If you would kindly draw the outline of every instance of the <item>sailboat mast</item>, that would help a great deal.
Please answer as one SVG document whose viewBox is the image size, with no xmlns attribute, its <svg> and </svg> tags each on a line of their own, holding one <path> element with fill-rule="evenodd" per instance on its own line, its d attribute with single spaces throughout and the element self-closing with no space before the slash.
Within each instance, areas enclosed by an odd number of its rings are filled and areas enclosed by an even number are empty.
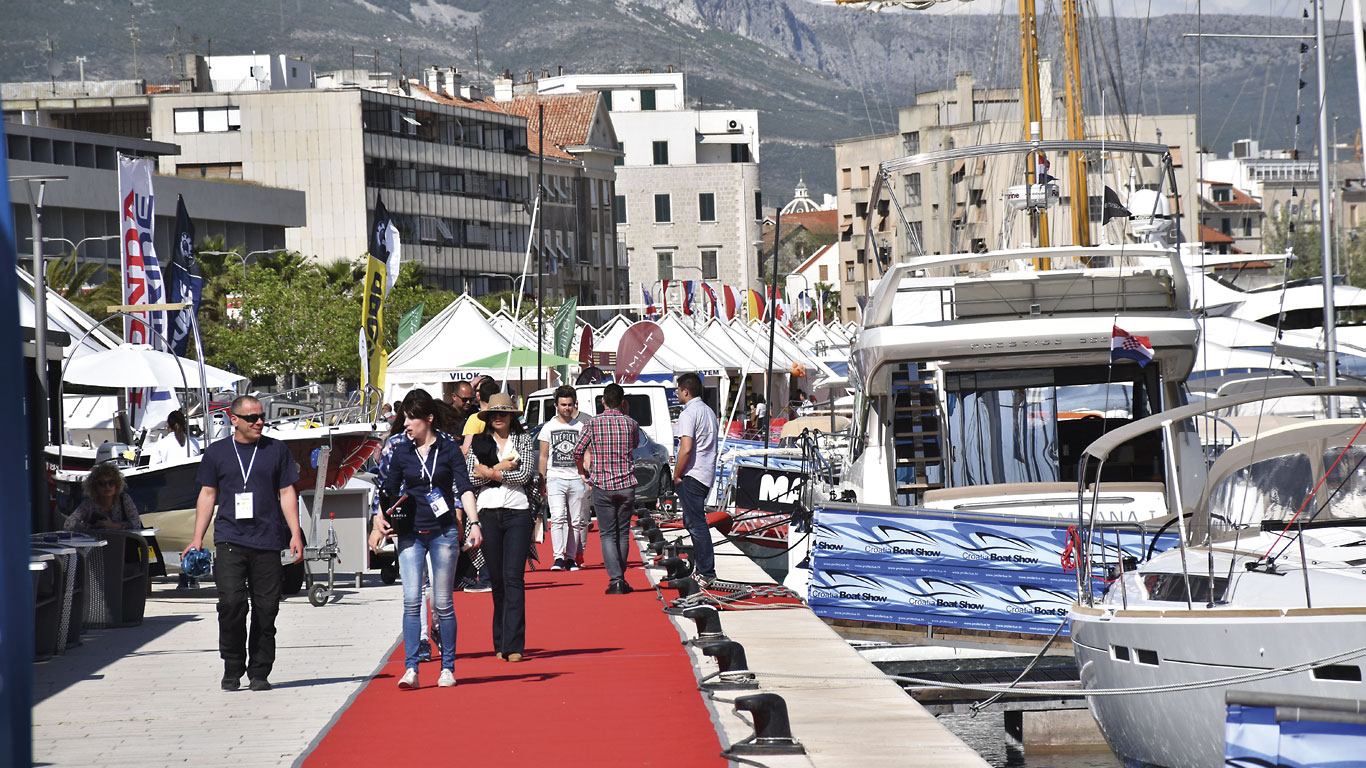
<svg viewBox="0 0 1366 768">
<path fill-rule="evenodd" d="M 1337 384 L 1336 316 L 1334 291 L 1330 205 L 1328 165 L 1328 123 L 1324 19 L 1324 0 L 1314 0 L 1319 112 L 1318 117 L 1319 139 L 1319 197 L 1322 273 L 1324 296 L 1324 338 L 1326 358 L 1326 385 L 1331 387 Z M 1338 415 L 1337 399 L 1328 397 L 1328 416 L 1335 419 Z"/>
<path fill-rule="evenodd" d="M 1062 0 L 1062 17 L 1065 57 L 1065 98 L 1069 139 L 1080 140 L 1085 138 L 1084 116 L 1082 99 L 1079 46 L 1079 12 L 1076 0 Z M 1073 236 L 1073 245 L 1090 246 L 1089 198 L 1087 178 L 1086 159 L 1083 152 L 1073 151 L 1069 155 L 1071 189 L 1070 200 Z"/>
<path fill-rule="evenodd" d="M 1042 140 L 1042 108 L 1039 79 L 1039 59 L 1035 0 L 1020 0 L 1020 22 L 1022 77 L 1021 82 L 1022 132 L 1024 141 Z M 1036 214 L 1031 208 L 1030 213 L 1031 223 L 1037 236 L 1037 244 L 1045 247 L 1049 245 L 1049 241 L 1046 211 L 1041 210 Z M 1032 151 L 1026 160 L 1026 181 L 1030 189 L 1037 183 L 1036 171 L 1037 157 Z M 1041 269 L 1047 269 L 1046 260 L 1041 260 L 1035 265 Z"/>
</svg>

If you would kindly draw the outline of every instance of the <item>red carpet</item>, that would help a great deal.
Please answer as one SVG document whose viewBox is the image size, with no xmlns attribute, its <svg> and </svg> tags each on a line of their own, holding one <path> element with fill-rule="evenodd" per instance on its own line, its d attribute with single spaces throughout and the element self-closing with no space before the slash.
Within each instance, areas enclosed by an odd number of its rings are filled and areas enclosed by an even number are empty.
<svg viewBox="0 0 1366 768">
<path fill-rule="evenodd" d="M 436 688 L 440 665 L 436 660 L 420 665 L 420 690 L 399 691 L 396 681 L 403 671 L 402 645 L 334 723 L 305 761 L 306 766 L 462 765 L 481 766 L 723 766 L 722 748 L 676 628 L 669 622 L 636 559 L 626 577 L 638 591 L 626 596 L 605 596 L 606 578 L 595 533 L 590 537 L 587 567 L 577 572 L 534 571 L 527 574 L 527 658 L 516 664 L 494 658 L 490 633 L 491 595 L 455 593 L 458 630 L 455 689 Z M 391 622 L 399 635 L 400 614 L 394 609 L 375 620 Z M 550 564 L 549 537 L 540 547 L 542 565 Z"/>
</svg>

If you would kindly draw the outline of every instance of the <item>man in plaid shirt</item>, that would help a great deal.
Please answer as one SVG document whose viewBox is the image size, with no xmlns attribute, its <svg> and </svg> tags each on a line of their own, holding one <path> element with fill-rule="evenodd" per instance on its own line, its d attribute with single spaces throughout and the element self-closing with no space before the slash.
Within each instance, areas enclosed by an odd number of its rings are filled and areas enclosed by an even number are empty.
<svg viewBox="0 0 1366 768">
<path fill-rule="evenodd" d="M 624 389 L 614 382 L 606 387 L 602 397 L 603 411 L 587 423 L 573 453 L 577 468 L 593 488 L 592 505 L 599 522 L 602 553 L 609 580 L 606 594 L 627 594 L 633 590 L 625 580 L 630 540 L 629 526 L 634 506 L 634 490 L 636 482 L 632 469 L 632 453 L 639 440 L 639 424 L 623 412 Z M 591 453 L 591 467 L 585 470 L 585 453 Z"/>
</svg>

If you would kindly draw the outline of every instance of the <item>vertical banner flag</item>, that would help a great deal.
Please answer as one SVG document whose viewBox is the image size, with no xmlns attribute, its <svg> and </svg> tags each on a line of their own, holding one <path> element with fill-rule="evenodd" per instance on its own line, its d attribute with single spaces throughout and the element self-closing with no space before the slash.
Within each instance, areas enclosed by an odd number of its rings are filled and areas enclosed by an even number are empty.
<svg viewBox="0 0 1366 768">
<path fill-rule="evenodd" d="M 590 325 L 585 324 L 581 336 L 578 353 L 578 358 L 581 368 L 592 365 L 593 357 L 593 329 Z"/>
<path fill-rule="evenodd" d="M 387 281 L 387 268 L 385 262 L 370 254 L 367 260 L 367 267 L 362 290 L 362 301 L 361 324 L 359 339 L 360 369 L 360 385 L 363 401 L 370 400 L 369 391 L 383 392 L 384 375 L 387 364 L 382 337 L 383 326 L 382 311 Z M 376 410 L 379 406 L 380 397 L 375 397 L 371 402 Z"/>
<path fill-rule="evenodd" d="M 717 318 L 719 313 L 718 298 L 715 289 L 709 284 L 703 281 L 702 287 L 707 303 L 710 307 L 709 317 L 713 318 Z"/>
<path fill-rule="evenodd" d="M 643 284 L 641 288 L 645 305 L 643 314 L 646 319 L 654 319 L 658 317 L 658 311 L 653 298 L 649 290 Z"/>
<path fill-rule="evenodd" d="M 401 242 L 398 231 L 380 197 L 377 193 L 374 223 L 371 232 L 369 251 L 370 255 L 385 263 L 387 277 L 385 287 L 385 294 L 392 288 L 399 276 L 401 255 Z"/>
<path fill-rule="evenodd" d="M 736 288 L 726 284 L 723 288 L 724 298 L 725 318 L 728 322 L 734 319 L 739 309 L 740 300 Z"/>
<path fill-rule="evenodd" d="M 422 323 L 424 307 L 424 303 L 420 303 L 401 318 L 398 328 L 396 345 L 400 346 L 410 337 L 420 329 Z"/>
<path fill-rule="evenodd" d="M 624 333 L 618 345 L 615 374 L 615 381 L 620 384 L 628 384 L 637 380 L 640 374 L 662 344 L 664 339 L 662 329 L 655 323 L 648 321 L 642 321 L 634 324 Z"/>
<path fill-rule="evenodd" d="M 751 321 L 759 321 L 763 319 L 762 312 L 762 298 L 758 291 L 753 289 L 747 289 L 747 319 Z"/>
<path fill-rule="evenodd" d="M 577 309 L 577 298 L 569 298 L 557 309 L 552 322 L 554 350 L 555 355 L 567 357 L 572 347 Z M 555 368 L 559 376 L 559 380 L 561 384 L 567 383 L 568 365 L 562 365 Z"/>
<path fill-rule="evenodd" d="M 695 281 L 685 280 L 681 282 L 682 294 L 682 314 L 689 315 L 693 314 L 695 298 Z"/>
<path fill-rule="evenodd" d="M 186 303 L 191 305 L 171 314 L 170 323 L 170 341 L 173 353 L 179 356 L 185 356 L 194 328 L 193 320 L 197 315 L 202 299 L 202 277 L 199 273 L 194 254 L 194 243 L 195 231 L 182 196 L 178 196 L 175 233 L 173 243 L 170 278 L 167 282 L 168 303 Z"/>
<path fill-rule="evenodd" d="M 120 154 L 118 158 L 119 224 L 121 238 L 122 296 L 124 305 L 160 304 L 165 301 L 166 289 L 154 245 L 155 199 L 152 187 L 153 159 L 129 157 Z M 166 345 L 167 333 L 166 312 L 158 311 L 138 313 L 124 319 L 124 339 L 130 343 L 151 345 L 159 349 Z M 128 391 L 128 410 L 134 428 L 141 428 L 155 390 L 134 389 Z M 167 391 L 161 399 L 169 400 L 171 395 Z"/>
</svg>

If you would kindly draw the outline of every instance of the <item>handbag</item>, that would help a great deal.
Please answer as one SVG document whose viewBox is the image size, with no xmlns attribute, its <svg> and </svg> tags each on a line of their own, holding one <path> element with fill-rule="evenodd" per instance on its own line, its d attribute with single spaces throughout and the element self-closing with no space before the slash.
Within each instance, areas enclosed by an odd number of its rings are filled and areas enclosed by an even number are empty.
<svg viewBox="0 0 1366 768">
<path fill-rule="evenodd" d="M 396 499 L 386 498 L 381 499 L 381 505 L 387 507 L 382 513 L 396 535 L 405 535 L 412 532 L 415 520 L 415 501 L 406 494 L 403 494 Z"/>
</svg>

